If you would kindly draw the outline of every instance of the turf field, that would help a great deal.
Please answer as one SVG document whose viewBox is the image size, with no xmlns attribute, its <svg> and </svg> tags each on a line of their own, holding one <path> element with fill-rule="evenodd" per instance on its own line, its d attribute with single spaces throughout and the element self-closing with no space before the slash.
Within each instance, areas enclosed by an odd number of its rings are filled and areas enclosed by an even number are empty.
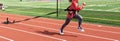
<svg viewBox="0 0 120 41">
<path fill-rule="evenodd" d="M 64 9 L 68 6 L 69 6 L 69 3 L 67 1 L 63 1 L 59 3 L 59 17 L 57 18 L 56 15 L 56 2 L 36 2 L 38 1 L 34 2 L 30 0 L 23 0 L 23 2 L 21 2 L 18 0 L 0 0 L 0 3 L 4 3 L 6 8 L 4 12 L 10 13 L 23 15 L 34 16 L 45 17 L 49 18 L 61 19 L 65 19 L 66 17 L 66 13 L 68 13 L 63 10 Z M 87 4 L 86 8 L 79 12 L 79 14 L 81 14 L 83 16 L 84 22 L 88 22 L 93 23 L 103 24 L 115 26 L 120 26 L 120 0 L 79 0 L 79 4 L 83 3 L 81 2 L 86 2 Z M 72 20 L 76 21 L 75 19 Z"/>
</svg>

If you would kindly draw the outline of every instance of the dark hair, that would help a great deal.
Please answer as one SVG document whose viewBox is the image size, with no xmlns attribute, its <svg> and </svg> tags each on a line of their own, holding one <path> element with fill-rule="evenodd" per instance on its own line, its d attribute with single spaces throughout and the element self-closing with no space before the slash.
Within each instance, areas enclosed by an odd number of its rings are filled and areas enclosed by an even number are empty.
<svg viewBox="0 0 120 41">
<path fill-rule="evenodd" d="M 1 4 L 0 2 L 0 6 L 3 6 L 2 2 Z"/>
<path fill-rule="evenodd" d="M 72 2 L 72 0 L 69 0 L 69 2 Z"/>
</svg>

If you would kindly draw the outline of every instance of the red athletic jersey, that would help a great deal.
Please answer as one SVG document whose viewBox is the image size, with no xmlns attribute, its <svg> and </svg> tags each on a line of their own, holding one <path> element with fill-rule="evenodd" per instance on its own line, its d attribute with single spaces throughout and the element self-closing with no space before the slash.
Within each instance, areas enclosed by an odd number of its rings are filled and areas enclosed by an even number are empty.
<svg viewBox="0 0 120 41">
<path fill-rule="evenodd" d="M 75 10 L 79 11 L 79 10 L 83 9 L 83 7 L 84 5 L 79 6 L 78 4 L 78 0 L 73 0 L 71 4 L 69 9 L 71 10 Z"/>
<path fill-rule="evenodd" d="M 71 4 L 69 8 L 69 10 L 74 10 L 79 11 L 83 9 L 85 5 L 85 3 L 83 3 L 80 7 L 78 4 L 78 0 L 73 0 L 71 3 Z M 74 17 L 75 15 L 73 11 L 68 11 L 67 18 L 71 18 L 70 19 Z"/>
</svg>

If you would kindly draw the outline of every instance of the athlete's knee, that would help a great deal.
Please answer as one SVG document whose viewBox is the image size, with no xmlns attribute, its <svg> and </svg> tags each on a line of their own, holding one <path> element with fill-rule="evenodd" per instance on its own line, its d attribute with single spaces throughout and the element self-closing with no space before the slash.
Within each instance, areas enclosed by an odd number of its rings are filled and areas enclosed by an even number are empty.
<svg viewBox="0 0 120 41">
<path fill-rule="evenodd" d="M 83 20 L 83 18 L 81 17 L 79 17 L 78 20 Z"/>
<path fill-rule="evenodd" d="M 79 19 L 82 20 L 84 18 L 82 16 L 78 15 Z"/>
<path fill-rule="evenodd" d="M 67 23 L 64 23 L 64 25 L 68 25 L 69 22 L 65 22 Z"/>
</svg>

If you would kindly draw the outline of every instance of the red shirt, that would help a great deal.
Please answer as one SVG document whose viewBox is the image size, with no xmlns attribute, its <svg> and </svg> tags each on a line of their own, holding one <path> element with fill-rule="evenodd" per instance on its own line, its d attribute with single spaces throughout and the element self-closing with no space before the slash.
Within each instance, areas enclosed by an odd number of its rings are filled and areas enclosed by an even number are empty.
<svg viewBox="0 0 120 41">
<path fill-rule="evenodd" d="M 83 9 L 83 7 L 84 5 L 79 6 L 78 4 L 78 0 L 73 0 L 71 4 L 69 9 L 71 10 L 75 10 L 79 11 L 79 10 Z"/>
<path fill-rule="evenodd" d="M 78 4 L 78 0 L 73 0 L 71 3 L 71 4 L 69 8 L 69 10 L 74 10 L 78 11 L 82 10 L 85 5 L 83 3 L 80 7 Z M 75 12 L 73 11 L 68 11 L 67 18 L 71 19 L 72 18 L 75 16 Z"/>
</svg>

